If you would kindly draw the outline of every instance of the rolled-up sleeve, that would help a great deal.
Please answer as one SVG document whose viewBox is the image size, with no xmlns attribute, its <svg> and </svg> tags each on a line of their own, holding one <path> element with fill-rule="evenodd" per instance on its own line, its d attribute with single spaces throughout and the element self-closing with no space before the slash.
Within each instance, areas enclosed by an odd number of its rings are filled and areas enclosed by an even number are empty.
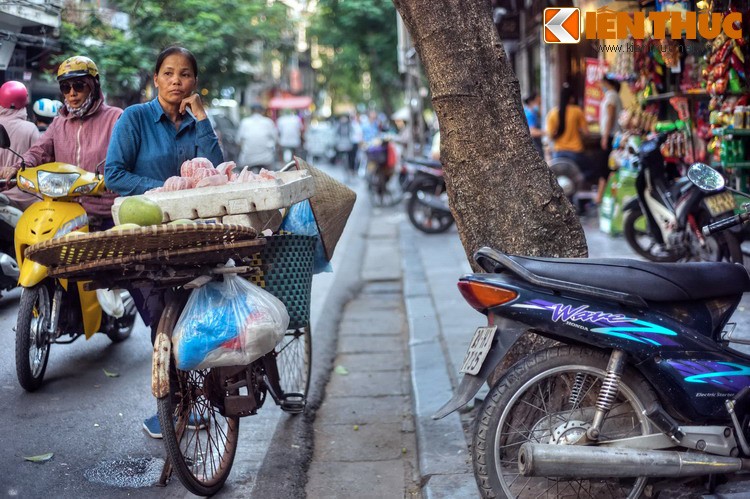
<svg viewBox="0 0 750 499">
<path fill-rule="evenodd" d="M 208 159 L 216 166 L 225 161 L 216 134 L 211 125 L 209 118 L 196 122 L 196 143 L 198 151 L 197 157 L 204 157 Z"/>
<path fill-rule="evenodd" d="M 140 142 L 140 133 L 138 129 L 138 123 L 133 114 L 126 110 L 115 125 L 109 146 L 105 166 L 105 185 L 111 190 L 122 196 L 142 194 L 148 190 L 162 186 L 164 182 L 158 180 L 133 173 L 133 169 L 137 159 Z"/>
</svg>

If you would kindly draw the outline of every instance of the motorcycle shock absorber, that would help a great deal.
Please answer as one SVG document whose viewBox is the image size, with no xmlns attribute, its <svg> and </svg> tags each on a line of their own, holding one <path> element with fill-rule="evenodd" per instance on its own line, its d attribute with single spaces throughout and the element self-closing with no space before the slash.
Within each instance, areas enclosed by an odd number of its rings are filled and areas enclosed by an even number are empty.
<svg viewBox="0 0 750 499">
<path fill-rule="evenodd" d="M 584 397 L 590 389 L 593 383 L 592 377 L 585 373 L 577 373 L 574 382 L 569 399 L 569 404 L 574 408 L 578 408 L 582 402 Z"/>
<path fill-rule="evenodd" d="M 619 381 L 625 366 L 625 362 L 626 356 L 624 351 L 616 349 L 612 353 L 608 362 L 607 371 L 598 395 L 594 417 L 591 426 L 587 431 L 587 436 L 590 440 L 594 441 L 598 440 L 603 422 L 606 415 L 613 405 L 616 399 L 619 388 Z"/>
</svg>

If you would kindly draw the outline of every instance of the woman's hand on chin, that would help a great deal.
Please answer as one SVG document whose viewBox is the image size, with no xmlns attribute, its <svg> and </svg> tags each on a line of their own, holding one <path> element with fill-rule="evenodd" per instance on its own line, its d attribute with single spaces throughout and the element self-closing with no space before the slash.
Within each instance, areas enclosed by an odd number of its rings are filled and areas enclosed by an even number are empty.
<svg viewBox="0 0 750 499">
<path fill-rule="evenodd" d="M 197 121 L 201 121 L 207 118 L 207 115 L 204 107 L 203 106 L 201 98 L 199 94 L 195 93 L 182 100 L 180 106 L 179 110 L 180 114 L 185 113 L 185 109 L 189 107 Z"/>
</svg>

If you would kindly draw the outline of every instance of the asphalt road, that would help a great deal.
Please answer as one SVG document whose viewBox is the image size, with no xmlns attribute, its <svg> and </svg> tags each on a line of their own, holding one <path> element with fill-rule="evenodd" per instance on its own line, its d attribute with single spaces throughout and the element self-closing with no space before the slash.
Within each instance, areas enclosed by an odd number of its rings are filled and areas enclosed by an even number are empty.
<svg viewBox="0 0 750 499">
<path fill-rule="evenodd" d="M 71 345 L 53 345 L 43 387 L 36 392 L 27 394 L 18 384 L 15 372 L 15 326 L 21 290 L 14 290 L 0 299 L 0 427 L 4 428 L 0 442 L 0 497 L 44 498 L 49 496 L 82 498 L 95 497 L 190 497 L 175 476 L 166 488 L 156 487 L 165 453 L 162 441 L 151 439 L 142 429 L 142 420 L 156 412 L 156 402 L 150 392 L 151 348 L 149 331 L 139 320 L 131 337 L 121 344 L 112 344 L 104 334 L 98 334 L 87 341 L 81 337 Z M 241 419 L 238 451 L 229 480 L 217 497 L 269 497 L 267 490 L 276 490 L 275 497 L 302 497 L 305 491 L 287 478 L 303 474 L 311 447 L 309 417 L 284 415 L 270 400 L 257 415 Z M 337 314 L 356 285 L 363 251 L 347 247 L 361 245 L 361 238 L 356 236 L 357 227 L 365 226 L 369 210 L 366 201 L 357 203 L 334 259 L 334 274 L 320 274 L 314 279 L 312 305 L 314 366 L 311 397 L 321 393 L 334 351 Z M 43 463 L 28 462 L 23 458 L 53 453 L 53 458 Z M 118 376 L 106 376 L 105 370 Z"/>
</svg>

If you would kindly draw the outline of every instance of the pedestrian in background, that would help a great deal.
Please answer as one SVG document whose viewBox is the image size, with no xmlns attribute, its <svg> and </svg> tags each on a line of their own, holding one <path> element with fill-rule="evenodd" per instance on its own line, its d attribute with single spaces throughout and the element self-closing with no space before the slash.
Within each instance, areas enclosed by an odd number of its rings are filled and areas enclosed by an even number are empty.
<svg viewBox="0 0 750 499">
<path fill-rule="evenodd" d="M 291 161 L 293 156 L 299 156 L 301 152 L 302 138 L 303 128 L 301 119 L 291 110 L 285 110 L 280 118 L 278 118 L 277 125 L 279 137 L 278 141 L 281 151 L 283 163 Z"/>
<path fill-rule="evenodd" d="M 263 115 L 264 109 L 260 103 L 253 103 L 251 107 L 251 115 L 242 120 L 238 128 L 238 139 L 241 149 L 238 168 L 249 166 L 258 171 L 262 168 L 273 169 L 276 156 L 276 146 L 279 136 L 277 128 L 272 119 Z"/>
<path fill-rule="evenodd" d="M 559 106 L 552 109 L 547 116 L 546 121 L 547 135 L 553 140 L 552 155 L 554 159 L 560 157 L 572 159 L 582 170 L 585 166 L 585 159 L 583 155 L 584 148 L 583 139 L 588 132 L 584 114 L 580 106 L 576 105 L 570 86 L 566 82 L 561 88 Z"/>
<path fill-rule="evenodd" d="M 38 138 L 40 133 L 35 125 L 27 120 L 27 111 L 26 106 L 28 99 L 28 91 L 22 83 L 17 81 L 9 81 L 0 86 L 0 125 L 4 126 L 9 136 L 11 147 L 16 153 L 23 154 L 31 147 Z M 11 167 L 19 160 L 10 150 L 0 149 L 0 167 Z"/>
<path fill-rule="evenodd" d="M 336 126 L 336 143 L 337 159 L 343 158 L 346 170 L 349 175 L 353 175 L 356 170 L 357 149 L 356 134 L 352 120 L 348 114 L 344 114 L 340 116 Z"/>
<path fill-rule="evenodd" d="M 596 203 L 600 204 L 605 189 L 607 178 L 609 174 L 609 156 L 612 151 L 613 140 L 615 135 L 619 130 L 619 126 L 618 119 L 622 109 L 622 104 L 619 93 L 621 85 L 618 81 L 607 77 L 603 77 L 600 83 L 604 96 L 600 105 L 599 115 L 600 135 L 601 133 L 600 145 L 602 153 L 599 162 L 599 174 L 598 189 Z"/>
<path fill-rule="evenodd" d="M 544 155 L 542 139 L 544 136 L 544 132 L 542 129 L 540 111 L 541 98 L 537 93 L 532 91 L 524 100 L 524 111 L 533 143 L 539 152 Z"/>
</svg>

